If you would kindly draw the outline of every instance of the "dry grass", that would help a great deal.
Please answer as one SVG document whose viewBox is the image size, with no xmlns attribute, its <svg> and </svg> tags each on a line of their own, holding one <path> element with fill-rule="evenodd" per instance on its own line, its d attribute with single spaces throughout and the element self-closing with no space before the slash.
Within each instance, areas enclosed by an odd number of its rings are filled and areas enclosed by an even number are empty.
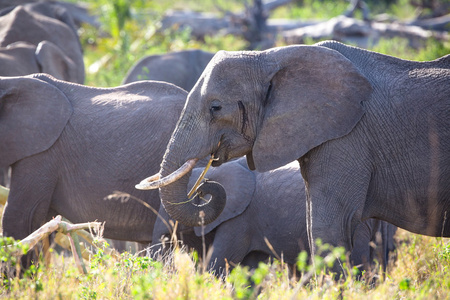
<svg viewBox="0 0 450 300">
<path fill-rule="evenodd" d="M 89 274 L 83 275 L 79 272 L 72 258 L 53 252 L 51 265 L 32 268 L 23 279 L 15 278 L 3 283 L 0 298 L 5 299 L 186 299 L 234 299 L 238 298 L 279 299 L 424 299 L 450 299 L 450 239 L 435 238 L 417 235 L 399 229 L 396 238 L 398 242 L 397 260 L 391 262 L 387 272 L 375 285 L 352 279 L 350 275 L 345 281 L 335 282 L 329 274 L 319 272 L 303 285 L 302 278 L 291 278 L 287 266 L 277 261 L 269 264 L 261 263 L 258 269 L 250 271 L 246 268 L 237 267 L 224 279 L 219 279 L 207 272 L 202 272 L 195 253 L 189 253 L 179 248 L 171 253 L 166 261 L 158 261 L 145 257 L 139 257 L 126 253 L 118 258 L 106 255 L 100 247 L 87 263 Z"/>
</svg>

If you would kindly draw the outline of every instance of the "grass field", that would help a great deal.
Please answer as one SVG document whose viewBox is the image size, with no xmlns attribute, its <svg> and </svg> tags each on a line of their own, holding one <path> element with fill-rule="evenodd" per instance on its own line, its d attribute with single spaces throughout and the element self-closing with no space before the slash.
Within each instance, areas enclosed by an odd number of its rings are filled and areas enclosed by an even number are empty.
<svg viewBox="0 0 450 300">
<path fill-rule="evenodd" d="M 392 261 L 386 273 L 378 272 L 379 278 L 375 284 L 352 279 L 351 270 L 344 269 L 345 279 L 339 283 L 332 280 L 330 275 L 319 270 L 306 283 L 300 278 L 290 278 L 287 266 L 278 261 L 268 264 L 261 263 L 258 269 L 252 271 L 239 267 L 235 268 L 226 279 L 221 280 L 202 270 L 202 264 L 197 255 L 179 249 L 173 252 L 170 260 L 163 262 L 127 254 L 117 257 L 105 254 L 101 245 L 87 263 L 88 275 L 80 273 L 72 258 L 52 252 L 52 264 L 32 268 L 21 278 L 5 279 L 0 285 L 0 299 L 249 299 L 450 299 L 450 240 L 416 235 L 400 229 L 396 235 L 397 243 L 396 259 Z M 158 25 L 164 11 L 171 8 L 189 8 L 196 10 L 221 12 L 216 6 L 236 12 L 243 9 L 242 1 L 210 0 L 183 1 L 105 0 L 88 0 L 89 4 L 102 23 L 101 31 L 85 25 L 79 32 L 84 49 L 87 74 L 86 84 L 93 86 L 118 86 L 131 65 L 145 55 L 192 48 L 198 48 L 211 51 L 245 49 L 247 45 L 243 39 L 232 36 L 207 37 L 201 42 L 190 38 L 189 32 L 178 32 L 174 30 L 158 31 Z M 418 60 L 430 60 L 450 53 L 450 45 L 432 41 L 420 50 L 410 49 L 405 40 L 395 39 L 382 41 L 371 50 L 407 59 Z M 315 18 L 326 19 L 340 14 L 348 6 L 346 1 L 320 1 L 304 0 L 304 7 L 293 6 L 277 9 L 273 15 L 279 18 Z M 376 13 L 387 12 L 407 20 L 415 10 L 404 0 L 399 0 L 397 5 L 370 8 Z M 12 259 L 5 247 L 0 247 L 0 259 L 5 262 Z M 2 239 L 3 244 L 12 242 Z"/>
</svg>

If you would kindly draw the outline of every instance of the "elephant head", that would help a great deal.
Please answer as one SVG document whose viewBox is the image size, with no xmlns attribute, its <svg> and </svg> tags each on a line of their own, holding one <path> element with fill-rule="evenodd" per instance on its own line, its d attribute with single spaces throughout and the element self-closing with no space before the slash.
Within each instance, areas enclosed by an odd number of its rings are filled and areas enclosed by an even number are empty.
<svg viewBox="0 0 450 300">
<path fill-rule="evenodd" d="M 44 84 L 41 80 L 29 78 L 32 76 L 27 76 L 23 77 L 0 77 L 0 140 L 3 141 L 0 145 L 0 168 L 7 167 L 21 159 L 46 150 L 51 147 L 60 135 L 73 112 L 72 106 L 67 98 L 62 92 L 52 85 Z M 40 95 L 46 95 L 45 101 L 41 101 L 35 94 L 38 89 Z"/>
<path fill-rule="evenodd" d="M 244 159 L 236 160 L 225 164 L 219 168 L 212 168 L 206 173 L 205 177 L 221 184 L 226 192 L 226 204 L 221 214 L 212 222 L 203 226 L 199 226 L 192 228 L 177 227 L 179 232 L 183 232 L 184 230 L 191 231 L 192 229 L 197 237 L 208 234 L 225 222 L 231 219 L 242 215 L 253 199 L 256 188 L 256 177 L 254 172 L 249 171 L 245 164 L 245 157 Z M 163 207 L 160 207 L 159 214 L 162 218 L 158 219 L 155 224 L 155 228 L 153 232 L 153 246 L 160 245 L 159 241 L 162 236 L 171 236 L 171 229 L 163 219 L 168 220 L 169 218 Z M 192 189 L 198 177 L 202 175 L 203 167 L 193 168 L 187 188 Z M 196 238 L 189 246 L 195 247 L 194 245 L 199 244 Z M 224 199 L 215 200 L 216 202 Z"/>
<path fill-rule="evenodd" d="M 82 48 L 77 33 L 76 27 L 69 13 L 62 7 L 55 6 L 50 3 L 38 3 L 34 4 L 14 6 L 0 11 L 0 46 L 5 47 L 17 42 L 26 42 L 37 46 L 36 57 L 43 72 L 57 71 L 59 73 L 48 73 L 64 80 L 79 83 L 83 83 L 85 78 L 85 73 Z M 44 63 L 50 58 L 54 58 L 55 64 L 60 64 L 60 70 L 46 69 Z M 60 60 L 64 55 L 65 61 Z M 66 73 L 61 74 L 62 70 Z"/>
<path fill-rule="evenodd" d="M 199 237 L 212 231 L 223 223 L 242 214 L 246 210 L 253 198 L 256 187 L 256 177 L 254 173 L 248 170 L 248 169 L 245 165 L 245 161 L 236 160 L 217 168 L 210 169 L 206 175 L 207 178 L 211 178 L 216 182 L 220 183 L 224 188 L 226 195 L 226 203 L 220 215 L 213 221 L 203 227 L 195 227 L 194 230 L 195 234 Z M 194 185 L 194 179 L 197 179 L 200 175 L 203 168 L 195 168 L 192 172 L 188 186 L 191 187 Z"/>
<path fill-rule="evenodd" d="M 329 140 L 343 136 L 350 132 L 364 114 L 363 102 L 369 99 L 372 89 L 368 81 L 350 61 L 338 52 L 324 47 L 296 45 L 271 49 L 265 51 L 241 52 L 230 52 L 220 51 L 215 55 L 190 93 L 183 111 L 166 151 L 161 167 L 160 176 L 164 178 L 176 170 L 186 161 L 192 162 L 212 154 L 215 158 L 212 166 L 217 166 L 233 158 L 246 155 L 249 167 L 262 172 L 284 165 L 301 157 L 311 149 Z M 197 215 L 187 208 L 188 204 L 173 205 L 172 201 L 185 202 L 188 176 L 184 176 L 169 186 L 161 186 L 160 182 L 142 183 L 138 188 L 159 187 L 162 202 L 170 216 L 189 226 L 195 226 Z"/>
<path fill-rule="evenodd" d="M 46 73 L 53 76 L 58 79 L 66 81 L 77 82 L 78 76 L 77 67 L 72 59 L 71 59 L 57 46 L 51 42 L 47 41 L 41 41 L 37 46 L 26 42 L 16 42 L 5 47 L 0 47 L 0 62 L 2 65 L 0 72 L 0 76 L 20 76 L 38 73 Z"/>
</svg>

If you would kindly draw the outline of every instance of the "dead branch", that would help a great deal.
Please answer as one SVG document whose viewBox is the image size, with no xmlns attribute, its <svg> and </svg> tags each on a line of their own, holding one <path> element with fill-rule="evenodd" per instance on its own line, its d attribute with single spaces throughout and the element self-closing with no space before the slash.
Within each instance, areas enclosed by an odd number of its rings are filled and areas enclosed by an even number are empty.
<svg viewBox="0 0 450 300">
<path fill-rule="evenodd" d="M 57 216 L 57 217 L 43 225 L 38 229 L 28 236 L 19 242 L 20 245 L 28 245 L 29 250 L 30 250 L 40 241 L 59 228 L 61 221 L 62 223 L 62 218 L 61 216 Z M 21 250 L 17 250 L 17 252 L 12 253 L 15 255 L 22 255 Z"/>
<path fill-rule="evenodd" d="M 445 15 L 433 18 L 423 19 L 418 19 L 414 21 L 407 23 L 407 25 L 410 25 L 419 26 L 425 29 L 432 30 L 447 31 L 450 27 L 450 13 Z"/>
<path fill-rule="evenodd" d="M 418 26 L 409 25 L 395 22 L 390 23 L 378 22 L 375 21 L 371 22 L 346 17 L 342 15 L 321 23 L 292 30 L 286 31 L 283 34 L 284 41 L 288 44 L 295 44 L 304 43 L 306 39 L 319 40 L 328 39 L 332 39 L 344 42 L 351 42 L 365 48 L 369 46 L 369 43 L 375 44 L 381 38 L 390 38 L 399 37 L 407 39 L 411 47 L 418 48 L 422 45 L 429 39 L 432 38 L 442 41 L 446 41 L 450 40 L 450 35 L 446 32 L 426 30 Z"/>
<path fill-rule="evenodd" d="M 41 226 L 41 227 L 28 236 L 22 240 L 17 243 L 20 245 L 28 245 L 28 252 L 35 247 L 40 241 L 48 237 L 52 232 L 57 231 L 66 234 L 69 240 L 74 258 L 78 268 L 85 274 L 87 273 L 86 268 L 82 259 L 81 260 L 82 255 L 80 246 L 78 240 L 78 236 L 76 232 L 83 229 L 87 229 L 96 228 L 100 228 L 101 224 L 100 222 L 93 222 L 78 224 L 71 224 L 62 220 L 62 217 L 59 215 L 55 217 L 55 218 Z M 23 250 L 19 249 L 11 253 L 18 256 L 23 255 L 22 251 Z"/>
</svg>

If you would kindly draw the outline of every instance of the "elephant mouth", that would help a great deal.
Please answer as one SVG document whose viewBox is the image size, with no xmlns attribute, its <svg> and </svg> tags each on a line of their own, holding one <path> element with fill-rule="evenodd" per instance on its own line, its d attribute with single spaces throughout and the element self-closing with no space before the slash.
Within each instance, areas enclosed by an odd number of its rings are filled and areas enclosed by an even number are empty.
<svg viewBox="0 0 450 300">
<path fill-rule="evenodd" d="M 217 167 L 221 165 L 228 160 L 228 156 L 224 151 L 220 151 L 220 149 L 219 149 L 212 154 L 212 155 L 214 158 L 212 165 L 213 167 Z"/>
<path fill-rule="evenodd" d="M 217 167 L 224 163 L 228 161 L 229 158 L 228 153 L 228 143 L 224 140 L 224 136 L 222 136 L 217 146 L 216 150 L 212 152 L 212 157 L 214 157 L 212 164 L 213 167 Z"/>
</svg>

